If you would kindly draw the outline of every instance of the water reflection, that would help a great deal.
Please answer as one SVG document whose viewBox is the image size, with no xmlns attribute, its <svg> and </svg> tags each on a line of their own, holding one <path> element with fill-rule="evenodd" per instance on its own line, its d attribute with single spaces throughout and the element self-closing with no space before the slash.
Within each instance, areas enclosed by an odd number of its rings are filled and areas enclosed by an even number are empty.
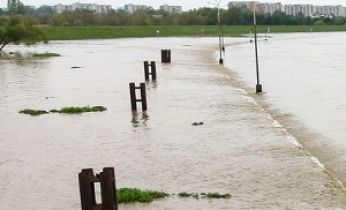
<svg viewBox="0 0 346 210">
<path fill-rule="evenodd" d="M 35 68 L 39 67 L 40 60 L 33 58 L 31 53 L 10 52 L 9 53 L 3 52 L 2 52 L 0 54 L 0 61 L 9 61 L 13 64 L 20 66 L 30 66 L 31 68 Z M 0 62 L 0 65 L 2 65 L 2 62 Z"/>
<path fill-rule="evenodd" d="M 155 79 L 155 81 L 146 81 L 145 84 L 146 82 L 146 87 L 149 89 L 157 89 L 158 87 L 158 83 Z"/>
<path fill-rule="evenodd" d="M 148 116 L 147 112 L 141 112 L 133 111 L 132 114 L 132 118 L 131 122 L 135 128 L 140 127 L 141 125 L 145 127 L 147 126 L 147 122 L 149 119 L 149 114 Z"/>
</svg>

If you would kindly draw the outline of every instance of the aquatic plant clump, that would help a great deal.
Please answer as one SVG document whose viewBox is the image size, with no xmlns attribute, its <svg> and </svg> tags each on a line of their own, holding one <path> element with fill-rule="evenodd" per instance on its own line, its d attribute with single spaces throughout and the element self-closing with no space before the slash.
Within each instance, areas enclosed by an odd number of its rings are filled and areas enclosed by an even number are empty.
<svg viewBox="0 0 346 210">
<path fill-rule="evenodd" d="M 201 195 L 207 198 L 210 198 L 223 199 L 231 198 L 231 195 L 229 194 L 211 193 L 201 193 Z"/>
<path fill-rule="evenodd" d="M 117 191 L 117 197 L 118 203 L 129 203 L 136 202 L 145 203 L 149 203 L 156 199 L 159 199 L 164 198 L 169 196 L 169 194 L 162 192 L 157 191 L 145 190 L 144 191 L 136 188 L 122 188 L 118 190 Z"/>
<path fill-rule="evenodd" d="M 20 111 L 19 112 L 19 113 L 26 114 L 33 116 L 36 116 L 44 114 L 46 114 L 50 113 L 44 110 L 35 110 L 29 109 L 25 109 Z"/>
<path fill-rule="evenodd" d="M 43 58 L 54 57 L 58 57 L 62 55 L 55 53 L 51 53 L 47 52 L 45 53 L 35 53 L 31 56 L 38 58 Z"/>
<path fill-rule="evenodd" d="M 54 109 L 49 112 L 54 113 L 59 113 L 72 114 L 76 114 L 88 112 L 103 112 L 107 110 L 108 109 L 102 106 L 97 106 L 91 107 L 87 106 L 85 107 L 65 107 L 59 110 L 56 110 Z"/>
<path fill-rule="evenodd" d="M 107 108 L 102 106 L 95 106 L 91 107 L 87 106 L 85 107 L 65 107 L 59 110 L 55 109 L 50 110 L 49 112 L 44 110 L 39 110 L 27 109 L 19 111 L 19 113 L 27 114 L 29 115 L 36 116 L 44 114 L 55 113 L 74 114 L 78 114 L 88 112 L 103 112 L 107 110 Z"/>
</svg>

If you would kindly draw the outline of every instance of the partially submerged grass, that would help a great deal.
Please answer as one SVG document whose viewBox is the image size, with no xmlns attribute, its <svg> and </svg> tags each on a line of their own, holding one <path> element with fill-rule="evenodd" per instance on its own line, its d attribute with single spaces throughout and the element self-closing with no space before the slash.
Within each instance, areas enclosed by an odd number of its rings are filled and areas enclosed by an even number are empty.
<svg viewBox="0 0 346 210">
<path fill-rule="evenodd" d="M 178 197 L 185 198 L 192 197 L 198 199 L 199 198 L 199 194 L 197 193 L 192 193 L 182 192 L 178 194 Z"/>
<path fill-rule="evenodd" d="M 55 113 L 75 114 L 78 114 L 88 112 L 103 112 L 107 110 L 107 108 L 102 106 L 97 106 L 89 107 L 91 106 L 87 106 L 83 107 L 65 107 L 59 110 L 55 109 L 50 110 L 49 112 L 44 110 L 40 110 L 26 109 L 19 111 L 19 113 L 28 114 L 32 116 L 36 116 L 44 114 Z"/>
<path fill-rule="evenodd" d="M 25 109 L 20 111 L 19 112 L 19 113 L 26 114 L 33 116 L 36 116 L 44 114 L 46 114 L 50 113 L 44 110 L 37 110 L 29 109 Z"/>
<path fill-rule="evenodd" d="M 201 195 L 207 198 L 224 199 L 231 198 L 231 195 L 229 194 L 211 193 L 201 193 Z"/>
<path fill-rule="evenodd" d="M 164 198 L 169 196 L 169 194 L 162 192 L 157 191 L 145 190 L 144 191 L 136 188 L 122 188 L 117 191 L 117 197 L 118 203 L 127 203 L 136 202 L 145 203 L 149 203 L 156 199 Z"/>
<path fill-rule="evenodd" d="M 35 53 L 31 56 L 38 58 L 42 58 L 55 57 L 59 57 L 60 55 L 61 54 L 53 53 L 45 52 L 47 53 Z"/>
<path fill-rule="evenodd" d="M 93 107 L 87 106 L 83 107 L 65 107 L 59 110 L 54 109 L 49 112 L 56 113 L 74 114 L 76 114 L 88 112 L 102 112 L 107 110 L 108 109 L 102 106 L 95 106 Z"/>
</svg>

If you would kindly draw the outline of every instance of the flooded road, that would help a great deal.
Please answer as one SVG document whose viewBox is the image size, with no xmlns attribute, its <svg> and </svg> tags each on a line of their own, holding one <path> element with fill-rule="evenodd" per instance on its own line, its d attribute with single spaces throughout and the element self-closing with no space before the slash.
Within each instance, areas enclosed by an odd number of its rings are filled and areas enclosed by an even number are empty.
<svg viewBox="0 0 346 210">
<path fill-rule="evenodd" d="M 346 51 L 346 33 L 318 33 L 274 35 L 272 39 L 259 43 L 260 59 L 260 73 L 265 92 L 263 97 L 258 97 L 284 125 L 297 137 L 299 142 L 303 144 L 316 156 L 321 160 L 323 164 L 345 183 L 346 171 L 346 125 L 345 121 L 346 115 L 346 71 L 345 67 L 346 61 L 345 55 Z M 255 86 L 254 48 L 252 44 L 231 46 L 226 65 L 239 74 L 241 80 L 246 82 L 246 86 Z"/>
<path fill-rule="evenodd" d="M 4 57 L 0 61 L 0 209 L 13 210 L 43 210 L 80 209 L 80 202 L 77 175 L 81 169 L 90 167 L 98 171 L 103 167 L 115 167 L 118 187 L 135 187 L 145 189 L 161 190 L 169 193 L 190 192 L 215 192 L 232 194 L 232 199 L 208 200 L 181 199 L 174 196 L 148 204 L 120 205 L 120 209 L 129 210 L 145 209 L 151 210 L 252 209 L 342 209 L 346 204 L 346 193 L 336 179 L 324 169 L 294 137 L 252 96 L 226 68 L 218 65 L 214 57 L 217 42 L 216 38 L 175 38 L 153 39 L 128 39 L 54 42 L 33 48 L 9 47 L 8 51 L 19 51 L 24 57 L 15 59 Z M 157 60 L 158 82 L 147 82 L 148 113 L 132 113 L 130 109 L 128 83 L 133 82 L 143 82 L 143 64 L 145 60 Z M 68 106 L 86 106 L 101 105 L 108 108 L 107 112 L 76 115 L 52 114 L 35 117 L 18 114 L 19 110 L 27 108 L 48 110 Z M 42 60 L 28 59 L 25 53 L 29 51 L 61 53 L 61 57 Z M 159 62 L 160 49 L 172 49 L 172 64 L 163 65 Z M 204 126 L 192 126 L 192 122 L 204 122 Z M 228 39 L 230 43 L 240 42 L 244 39 Z M 239 47 L 240 52 L 247 49 L 244 45 Z M 265 88 L 269 88 L 267 82 L 263 81 Z M 72 69 L 73 65 L 83 68 Z"/>
</svg>

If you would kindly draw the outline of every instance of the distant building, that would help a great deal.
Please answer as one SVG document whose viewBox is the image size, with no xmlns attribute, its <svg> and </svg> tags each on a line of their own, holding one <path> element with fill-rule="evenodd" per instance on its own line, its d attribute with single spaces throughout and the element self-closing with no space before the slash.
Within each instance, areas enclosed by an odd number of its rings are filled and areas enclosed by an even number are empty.
<svg viewBox="0 0 346 210">
<path fill-rule="evenodd" d="M 312 5 L 307 4 L 305 5 L 298 4 L 296 5 L 285 5 L 285 11 L 286 15 L 291 15 L 296 16 L 301 15 L 306 17 L 310 17 L 313 16 L 314 6 Z"/>
<path fill-rule="evenodd" d="M 68 5 L 58 4 L 52 7 L 55 12 L 57 13 L 61 13 L 65 11 L 86 10 L 92 11 L 99 14 L 107 13 L 113 8 L 109 5 L 90 4 L 82 3 L 73 3 L 75 4 Z"/>
<path fill-rule="evenodd" d="M 178 14 L 182 13 L 182 6 L 171 6 L 166 4 L 161 6 L 160 5 L 160 10 L 164 11 L 170 14 Z"/>
<path fill-rule="evenodd" d="M 132 14 L 137 11 L 142 10 L 146 10 L 151 9 L 151 7 L 144 5 L 138 5 L 130 4 L 126 4 L 124 7 L 125 12 L 128 13 Z"/>
<path fill-rule="evenodd" d="M 315 6 L 314 9 L 313 15 L 316 16 L 341 16 L 345 17 L 346 15 L 346 8 L 341 6 L 342 5 L 337 5 L 339 6 Z"/>
<path fill-rule="evenodd" d="M 278 2 L 279 3 L 264 3 L 262 4 L 264 9 L 264 13 L 267 14 L 273 15 L 276 12 L 283 12 L 285 11 L 284 7 L 285 8 L 282 4 Z"/>
<path fill-rule="evenodd" d="M 295 16 L 302 15 L 306 17 L 325 16 L 341 16 L 346 17 L 346 8 L 340 5 L 334 6 L 316 6 L 309 4 L 282 5 L 281 3 L 263 3 L 256 1 L 231 1 L 228 5 L 229 8 L 234 8 L 232 7 L 247 9 L 252 11 L 254 6 L 253 3 L 256 2 L 256 12 L 266 14 L 273 14 L 277 11 L 283 12 L 287 15 Z"/>
</svg>

